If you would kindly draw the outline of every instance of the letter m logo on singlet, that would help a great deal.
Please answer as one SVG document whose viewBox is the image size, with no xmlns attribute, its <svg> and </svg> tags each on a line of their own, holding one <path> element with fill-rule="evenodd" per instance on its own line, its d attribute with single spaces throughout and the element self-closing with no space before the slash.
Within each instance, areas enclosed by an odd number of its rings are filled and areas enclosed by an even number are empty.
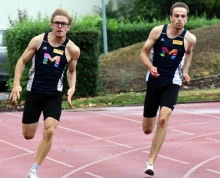
<svg viewBox="0 0 220 178">
<path fill-rule="evenodd" d="M 174 60 L 175 60 L 176 56 L 177 56 L 178 50 L 174 49 L 170 51 L 165 47 L 162 47 L 162 51 L 160 55 L 160 56 L 165 57 L 166 53 L 167 55 L 171 55 L 171 59 Z"/>
<path fill-rule="evenodd" d="M 44 55 L 43 64 L 47 64 L 49 59 L 52 63 L 53 62 L 55 61 L 55 62 L 54 66 L 57 67 L 59 66 L 61 56 L 60 58 L 60 56 L 56 56 L 52 58 L 50 55 L 51 54 L 45 53 Z"/>
</svg>

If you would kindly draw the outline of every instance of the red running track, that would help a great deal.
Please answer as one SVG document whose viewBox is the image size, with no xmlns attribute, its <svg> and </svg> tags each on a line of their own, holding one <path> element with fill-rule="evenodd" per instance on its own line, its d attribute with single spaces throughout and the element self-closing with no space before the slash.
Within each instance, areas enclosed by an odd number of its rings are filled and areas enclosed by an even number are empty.
<svg viewBox="0 0 220 178">
<path fill-rule="evenodd" d="M 152 177 L 143 173 L 149 152 L 153 134 L 145 135 L 142 131 L 142 116 L 143 106 L 133 106 L 129 107 L 118 107 L 75 110 L 63 111 L 60 123 L 56 130 L 53 146 L 49 154 L 38 170 L 38 174 L 40 178 L 145 178 Z M 220 177 L 220 102 L 204 103 L 178 104 L 171 116 L 169 123 L 166 139 L 159 154 L 154 166 L 155 172 L 154 178 L 216 178 Z M 21 121 L 22 113 L 18 112 L 7 113 L 0 113 L 0 178 L 25 178 L 29 169 L 33 163 L 37 147 L 41 139 L 43 126 L 42 117 L 41 118 L 38 130 L 35 138 L 31 140 L 25 140 L 22 135 L 21 128 Z"/>
</svg>

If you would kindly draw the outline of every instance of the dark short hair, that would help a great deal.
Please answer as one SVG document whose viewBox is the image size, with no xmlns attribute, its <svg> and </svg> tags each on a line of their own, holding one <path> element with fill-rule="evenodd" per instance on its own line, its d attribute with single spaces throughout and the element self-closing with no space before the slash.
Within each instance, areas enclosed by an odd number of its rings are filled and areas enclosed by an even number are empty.
<svg viewBox="0 0 220 178">
<path fill-rule="evenodd" d="M 73 19 L 73 18 L 70 13 L 66 10 L 61 8 L 57 8 L 59 9 L 56 9 L 53 13 L 51 17 L 51 22 L 53 22 L 54 17 L 57 16 L 65 16 L 68 20 L 69 22 L 67 23 L 71 24 Z"/>
<path fill-rule="evenodd" d="M 185 8 L 187 11 L 187 16 L 189 12 L 189 8 L 188 5 L 184 4 L 186 3 L 181 2 L 177 2 L 175 3 L 171 6 L 170 13 L 171 16 L 173 12 L 173 9 L 178 7 L 183 8 Z"/>
</svg>

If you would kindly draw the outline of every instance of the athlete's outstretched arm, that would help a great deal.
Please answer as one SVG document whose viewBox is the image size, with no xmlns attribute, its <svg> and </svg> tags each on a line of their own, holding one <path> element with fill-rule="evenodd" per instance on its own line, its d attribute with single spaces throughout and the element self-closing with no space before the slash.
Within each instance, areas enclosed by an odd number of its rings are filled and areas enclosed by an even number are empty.
<svg viewBox="0 0 220 178">
<path fill-rule="evenodd" d="M 21 86 L 20 85 L 20 81 L 25 65 L 33 56 L 36 52 L 41 42 L 41 35 L 40 35 L 33 38 L 32 38 L 24 52 L 17 62 L 15 69 L 14 79 L 12 91 L 10 95 L 9 99 L 12 99 L 12 101 L 15 101 L 20 98 L 20 93 L 22 90 Z"/>
<path fill-rule="evenodd" d="M 192 34 L 190 33 L 188 38 L 187 39 L 189 40 L 187 40 L 189 44 L 189 46 L 186 52 L 184 61 L 183 72 L 184 83 L 187 84 L 189 84 L 191 77 L 190 79 L 189 73 L 188 75 L 190 65 L 192 60 L 193 48 L 196 43 L 196 37 Z"/>
<path fill-rule="evenodd" d="M 69 61 L 67 73 L 67 79 L 69 87 L 67 94 L 68 96 L 67 100 L 70 107 L 73 108 L 71 100 L 74 93 L 75 93 L 76 77 L 76 68 L 78 59 L 80 55 L 80 50 L 76 45 L 72 43 L 70 47 L 69 46 L 69 51 L 71 55 L 71 60 Z"/>
<path fill-rule="evenodd" d="M 153 66 L 148 56 L 149 56 L 149 54 L 153 47 L 156 41 L 159 37 L 160 33 L 161 33 L 162 29 L 163 26 L 156 26 L 158 27 L 154 27 L 151 31 L 142 49 L 140 56 L 141 61 L 144 66 L 150 71 L 151 75 L 151 76 L 155 77 L 159 76 L 158 71 L 157 73 L 157 68 Z"/>
</svg>

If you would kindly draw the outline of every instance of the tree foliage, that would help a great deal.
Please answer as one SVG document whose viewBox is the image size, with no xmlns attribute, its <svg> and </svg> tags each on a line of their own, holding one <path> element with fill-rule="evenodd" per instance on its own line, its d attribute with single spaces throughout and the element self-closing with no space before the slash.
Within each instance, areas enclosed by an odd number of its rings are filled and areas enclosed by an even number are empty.
<svg viewBox="0 0 220 178">
<path fill-rule="evenodd" d="M 134 8 L 134 10 L 132 16 L 133 20 L 137 19 L 137 15 L 141 16 L 141 18 L 151 21 L 154 19 L 159 20 L 163 20 L 167 18 L 169 18 L 170 9 L 172 5 L 173 4 L 177 1 L 175 0 L 164 1 L 158 0 L 133 0 Z M 180 1 L 183 2 L 187 4 L 190 10 L 189 16 L 203 16 L 205 11 L 205 0 L 184 0 Z"/>
<path fill-rule="evenodd" d="M 8 19 L 11 26 L 14 26 L 15 23 L 21 23 L 28 19 L 28 13 L 26 9 L 22 10 L 21 9 L 17 9 L 17 19 L 14 20 L 10 18 L 12 17 L 8 16 Z"/>
<path fill-rule="evenodd" d="M 163 20 L 169 18 L 171 5 L 178 1 L 174 0 L 163 0 L 165 1 L 157 0 L 124 0 L 123 3 L 119 0 L 117 0 L 117 2 L 113 0 L 109 0 L 108 4 L 106 6 L 106 14 L 107 18 L 113 18 L 118 20 L 122 20 L 127 19 L 130 21 L 140 21 L 142 20 L 151 22 L 155 20 Z M 204 15 L 209 19 L 213 18 L 214 17 L 220 18 L 220 10 L 219 12 L 220 4 L 220 0 L 183 0 L 180 2 L 183 2 L 187 4 L 189 8 L 190 12 L 189 13 L 189 17 L 203 17 Z M 113 1 L 117 3 L 117 9 L 113 11 Z M 99 10 L 100 14 L 101 12 L 101 8 Z"/>
<path fill-rule="evenodd" d="M 220 4 L 220 0 L 205 0 L 205 5 L 207 16 L 210 18 L 214 16 L 218 17 L 219 19 L 220 15 L 220 10 L 219 12 Z"/>
</svg>

